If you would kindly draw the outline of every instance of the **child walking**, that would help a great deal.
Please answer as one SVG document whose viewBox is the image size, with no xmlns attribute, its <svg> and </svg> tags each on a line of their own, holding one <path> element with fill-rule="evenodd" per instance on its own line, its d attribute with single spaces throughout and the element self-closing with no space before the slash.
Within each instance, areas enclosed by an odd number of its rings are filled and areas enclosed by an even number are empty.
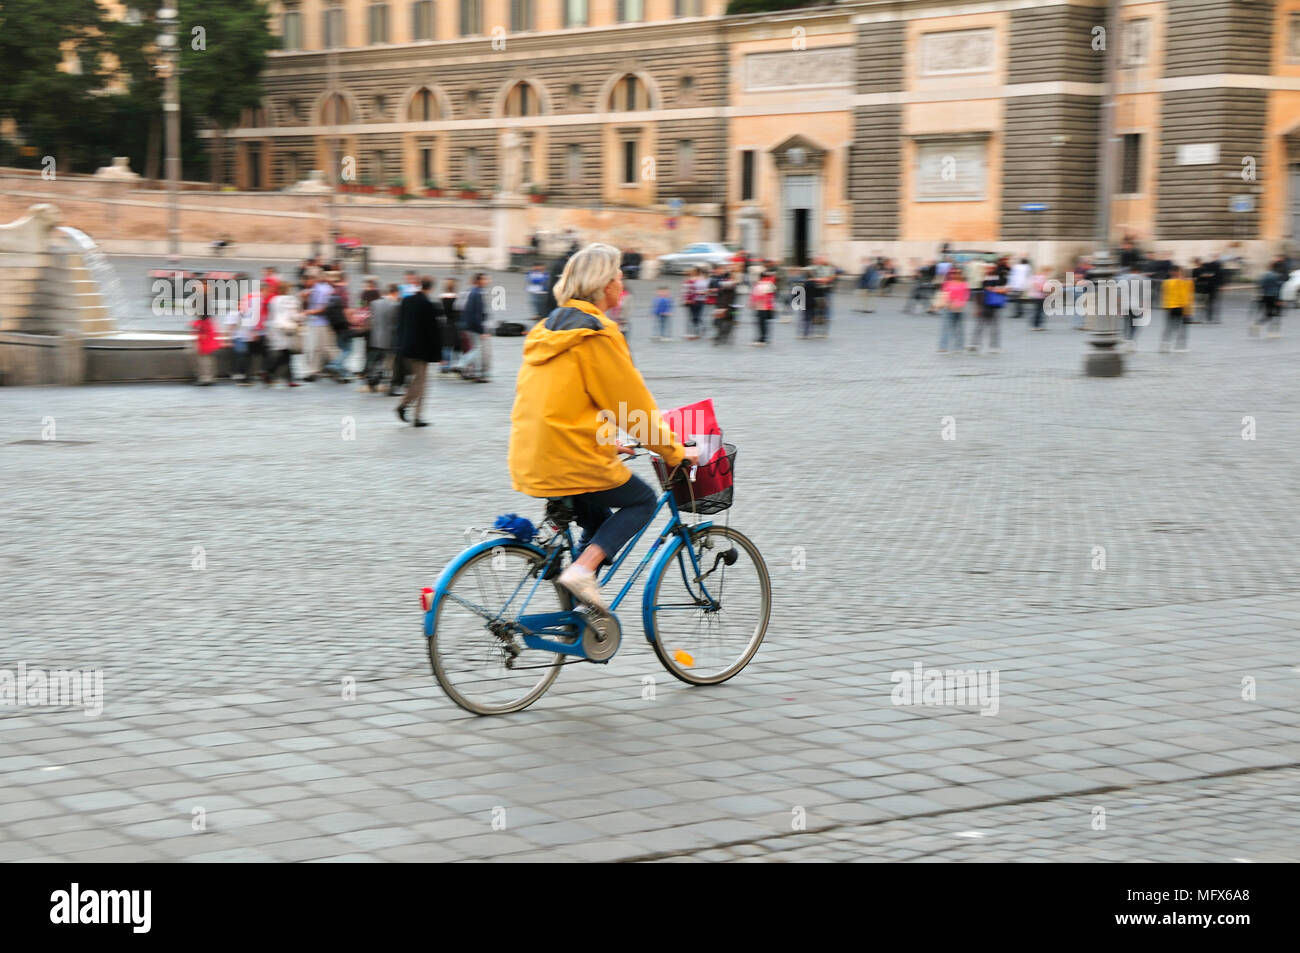
<svg viewBox="0 0 1300 953">
<path fill-rule="evenodd" d="M 660 286 L 657 290 L 656 296 L 652 304 L 652 314 L 656 319 L 657 336 L 656 341 L 669 341 L 668 327 L 673 304 L 669 289 L 665 286 Z"/>
</svg>

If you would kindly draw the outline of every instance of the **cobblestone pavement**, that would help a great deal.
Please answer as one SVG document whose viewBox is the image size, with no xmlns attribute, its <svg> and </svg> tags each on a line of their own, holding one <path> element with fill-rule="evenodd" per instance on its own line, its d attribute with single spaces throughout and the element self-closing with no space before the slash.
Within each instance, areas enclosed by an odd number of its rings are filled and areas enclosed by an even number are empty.
<svg viewBox="0 0 1300 953">
<path fill-rule="evenodd" d="M 325 382 L 293 390 L 170 385 L 0 390 L 0 493 L 7 519 L 0 545 L 0 667 L 103 669 L 104 712 L 0 707 L 0 859 L 163 860 L 757 859 L 1299 860 L 1294 784 L 1300 764 L 1300 499 L 1295 337 L 1249 339 L 1239 310 L 1221 327 L 1192 326 L 1190 354 L 1157 355 L 1154 326 L 1119 380 L 1082 377 L 1083 335 L 1059 325 L 1040 335 L 1006 319 L 1002 354 L 936 354 L 937 318 L 900 316 L 894 301 L 873 315 L 850 314 L 842 295 L 830 340 L 794 341 L 792 325 L 778 323 L 772 348 L 715 347 L 705 342 L 652 343 L 639 316 L 632 351 L 664 407 L 710 396 L 740 453 L 732 521 L 762 546 L 776 590 L 768 640 L 743 674 L 716 689 L 688 688 L 668 676 L 633 630 L 609 666 L 571 666 L 539 703 L 520 715 L 476 720 L 446 701 L 429 674 L 415 595 L 465 542 L 461 531 L 508 511 L 541 511 L 510 490 L 504 460 L 519 340 L 494 340 L 495 382 L 479 387 L 434 375 L 425 430 L 399 426 L 388 399 Z M 891 674 L 917 665 L 998 674 L 997 708 L 893 705 Z"/>
</svg>

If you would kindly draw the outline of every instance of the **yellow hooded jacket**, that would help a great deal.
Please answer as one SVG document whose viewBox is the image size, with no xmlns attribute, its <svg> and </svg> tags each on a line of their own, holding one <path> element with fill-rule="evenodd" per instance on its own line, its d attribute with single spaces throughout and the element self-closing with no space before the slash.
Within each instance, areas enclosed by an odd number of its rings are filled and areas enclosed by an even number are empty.
<svg viewBox="0 0 1300 953">
<path fill-rule="evenodd" d="M 524 341 L 523 358 L 517 381 L 508 462 L 514 489 L 534 497 L 557 497 L 612 489 L 623 485 L 632 475 L 619 459 L 614 440 L 614 425 L 630 419 L 646 421 L 643 444 L 662 456 L 671 467 L 684 459 L 684 447 L 659 415 L 657 406 L 632 361 L 624 336 L 615 324 L 592 304 L 572 298 L 532 329 Z"/>
</svg>

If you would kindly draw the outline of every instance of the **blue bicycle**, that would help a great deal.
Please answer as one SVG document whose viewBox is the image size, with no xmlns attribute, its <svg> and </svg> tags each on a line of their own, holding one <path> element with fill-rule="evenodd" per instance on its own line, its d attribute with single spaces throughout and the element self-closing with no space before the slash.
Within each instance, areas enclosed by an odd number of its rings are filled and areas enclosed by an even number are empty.
<svg viewBox="0 0 1300 953">
<path fill-rule="evenodd" d="M 623 549 L 599 581 L 603 589 L 665 509 L 669 518 L 603 614 L 575 604 L 569 592 L 555 582 L 566 562 L 579 554 L 571 527 L 575 515 L 568 497 L 549 500 L 539 530 L 523 519 L 466 549 L 443 570 L 434 587 L 423 592 L 424 628 L 434 675 L 446 694 L 463 709 L 481 715 L 519 712 L 546 693 L 563 665 L 579 662 L 608 663 L 620 646 L 623 629 L 616 612 L 642 574 L 646 573 L 641 609 L 643 631 L 664 667 L 677 678 L 693 685 L 716 685 L 738 674 L 754 656 L 767 630 L 772 590 L 766 565 L 755 543 L 733 528 L 706 520 L 687 525 L 680 513 L 710 515 L 730 507 L 733 489 L 695 498 L 693 473 L 682 467 L 670 468 L 657 456 L 637 451 L 637 456 L 653 456 L 663 493 L 651 519 Z M 707 466 L 733 472 L 736 447 L 725 444 L 723 454 Z"/>
</svg>

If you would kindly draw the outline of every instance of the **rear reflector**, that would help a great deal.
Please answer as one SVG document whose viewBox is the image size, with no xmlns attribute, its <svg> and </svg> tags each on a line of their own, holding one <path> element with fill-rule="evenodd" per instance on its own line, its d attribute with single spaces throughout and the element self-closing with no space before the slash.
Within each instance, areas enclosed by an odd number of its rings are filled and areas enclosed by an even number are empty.
<svg viewBox="0 0 1300 953">
<path fill-rule="evenodd" d="M 433 589 L 429 587 L 424 587 L 421 591 L 420 604 L 423 611 L 428 612 L 431 607 L 433 599 Z"/>
</svg>

